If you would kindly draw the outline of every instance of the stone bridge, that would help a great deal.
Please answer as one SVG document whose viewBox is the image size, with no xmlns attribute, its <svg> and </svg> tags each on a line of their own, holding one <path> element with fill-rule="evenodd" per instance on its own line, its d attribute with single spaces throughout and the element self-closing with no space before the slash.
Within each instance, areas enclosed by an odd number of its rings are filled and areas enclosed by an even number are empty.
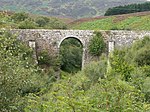
<svg viewBox="0 0 150 112">
<path fill-rule="evenodd" d="M 78 40 L 79 40 L 83 47 L 82 66 L 83 68 L 83 66 L 91 61 L 93 57 L 89 54 L 88 50 L 88 46 L 91 39 L 93 38 L 94 32 L 93 30 L 53 30 L 35 29 L 18 29 L 14 30 L 11 30 L 12 33 L 17 35 L 18 38 L 29 45 L 29 46 L 34 48 L 36 51 L 34 52 L 37 52 L 39 50 L 47 49 L 52 49 L 53 52 L 50 53 L 59 53 L 59 49 L 61 44 L 65 39 L 70 38 L 75 38 Z M 106 43 L 107 43 L 108 47 L 108 52 L 110 52 L 115 48 L 113 47 L 119 48 L 130 45 L 136 40 L 141 39 L 145 36 L 150 36 L 150 31 L 133 31 L 115 30 L 111 30 L 109 31 L 100 31 L 102 34 Z"/>
</svg>

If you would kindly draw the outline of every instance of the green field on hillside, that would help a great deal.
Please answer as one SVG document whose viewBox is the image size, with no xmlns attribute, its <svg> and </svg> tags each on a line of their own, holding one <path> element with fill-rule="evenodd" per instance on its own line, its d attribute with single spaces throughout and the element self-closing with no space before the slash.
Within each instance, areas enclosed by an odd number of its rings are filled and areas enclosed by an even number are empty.
<svg viewBox="0 0 150 112">
<path fill-rule="evenodd" d="M 49 17 L 45 16 L 38 15 L 34 15 L 22 12 L 18 13 L 13 13 L 9 14 L 8 12 L 0 12 L 0 29 L 65 29 L 67 28 L 67 24 L 64 22 L 68 20 L 69 21 L 68 19 L 64 18 Z"/>
<path fill-rule="evenodd" d="M 150 30 L 150 15 L 146 16 L 135 16 L 124 18 L 122 19 L 121 17 L 122 20 L 118 20 L 121 19 L 117 17 L 111 17 L 103 19 L 96 20 L 94 21 L 84 22 L 77 24 L 74 25 L 70 28 L 74 29 L 87 30 L 87 29 L 90 30 Z"/>
</svg>

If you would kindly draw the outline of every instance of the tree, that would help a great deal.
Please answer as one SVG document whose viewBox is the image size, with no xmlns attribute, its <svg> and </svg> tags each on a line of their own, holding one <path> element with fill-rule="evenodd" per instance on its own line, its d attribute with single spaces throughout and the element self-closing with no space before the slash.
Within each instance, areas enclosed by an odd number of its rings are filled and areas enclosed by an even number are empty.
<svg viewBox="0 0 150 112">
<path fill-rule="evenodd" d="M 47 25 L 49 22 L 49 18 L 45 17 L 40 17 L 35 20 L 35 21 L 38 25 L 39 27 L 43 27 Z"/>
<path fill-rule="evenodd" d="M 138 4 L 132 4 L 123 6 L 119 6 L 111 8 L 110 8 L 106 11 L 105 16 L 115 15 L 122 14 L 134 13 L 137 12 L 150 11 L 150 3 L 148 2 L 144 2 L 146 3 Z"/>
<path fill-rule="evenodd" d="M 26 20 L 22 22 L 21 21 L 18 27 L 20 29 L 36 29 L 37 25 L 34 21 L 28 20 Z"/>
<path fill-rule="evenodd" d="M 24 21 L 29 18 L 28 14 L 23 12 L 19 12 L 21 13 L 16 13 L 11 16 L 11 19 L 15 21 L 15 22 L 19 22 Z"/>
<path fill-rule="evenodd" d="M 90 40 L 89 47 L 89 51 L 92 55 L 96 56 L 100 56 L 105 50 L 106 45 L 103 39 L 103 37 L 101 33 L 99 32 L 95 32 L 95 36 Z"/>
<path fill-rule="evenodd" d="M 34 61 L 32 58 L 32 50 L 25 45 L 21 42 L 15 37 L 9 33 L 5 33 L 2 32 L 1 36 L 0 34 L 0 111 L 3 112 L 10 112 L 10 111 L 14 112 L 21 111 L 25 104 L 23 100 L 22 100 L 24 96 L 28 95 L 30 93 L 35 93 L 37 92 L 45 85 L 46 81 L 44 78 L 45 77 L 41 78 L 42 76 L 39 68 L 35 66 Z"/>
</svg>

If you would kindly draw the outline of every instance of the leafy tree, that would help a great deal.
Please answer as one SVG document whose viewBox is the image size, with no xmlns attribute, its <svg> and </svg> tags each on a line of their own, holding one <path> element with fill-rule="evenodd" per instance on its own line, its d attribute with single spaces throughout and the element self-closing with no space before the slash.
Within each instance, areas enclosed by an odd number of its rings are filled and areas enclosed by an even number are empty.
<svg viewBox="0 0 150 112">
<path fill-rule="evenodd" d="M 29 15 L 27 13 L 21 12 L 20 13 L 16 13 L 11 16 L 11 19 L 15 21 L 15 22 L 19 22 L 24 21 L 29 18 Z"/>
<path fill-rule="evenodd" d="M 49 18 L 45 17 L 40 17 L 35 20 L 35 21 L 38 25 L 39 27 L 43 27 L 47 25 L 49 21 Z"/>
<path fill-rule="evenodd" d="M 32 50 L 28 48 L 28 47 L 21 42 L 15 37 L 9 33 L 1 32 L 0 39 L 0 97 L 0 111 L 3 112 L 8 112 L 12 111 L 13 112 L 17 111 L 21 111 L 25 104 L 23 97 L 29 94 L 30 93 L 36 93 L 40 91 L 43 86 L 46 86 L 47 80 L 45 77 L 42 77 L 42 73 L 39 68 L 36 67 L 32 58 Z"/>
<path fill-rule="evenodd" d="M 28 20 L 26 20 L 22 22 L 21 21 L 18 27 L 20 29 L 36 29 L 37 25 L 34 21 Z"/>
<path fill-rule="evenodd" d="M 99 32 L 95 32 L 95 36 L 90 40 L 89 47 L 89 51 L 92 55 L 96 56 L 100 56 L 105 50 L 106 45 L 103 39 L 103 37 L 101 33 Z"/>
<path fill-rule="evenodd" d="M 112 69 L 115 73 L 113 73 L 122 79 L 122 80 L 129 81 L 131 80 L 131 73 L 133 70 L 133 66 L 129 64 L 129 63 L 125 61 L 125 56 L 124 58 L 125 54 L 125 51 L 121 50 L 123 51 L 119 50 L 116 50 L 115 52 L 114 50 L 113 57 L 111 57 L 110 61 Z"/>
<path fill-rule="evenodd" d="M 134 61 L 139 65 L 137 66 L 141 66 L 148 65 L 150 66 L 150 49 L 149 44 L 148 46 L 142 49 L 140 49 L 135 57 Z"/>
<path fill-rule="evenodd" d="M 50 69 L 54 69 L 56 73 L 56 71 L 59 71 L 60 67 L 60 61 L 59 56 L 55 55 L 52 53 L 54 51 L 49 51 L 49 52 L 45 50 L 44 50 L 38 53 L 38 64 L 41 68 Z"/>
</svg>

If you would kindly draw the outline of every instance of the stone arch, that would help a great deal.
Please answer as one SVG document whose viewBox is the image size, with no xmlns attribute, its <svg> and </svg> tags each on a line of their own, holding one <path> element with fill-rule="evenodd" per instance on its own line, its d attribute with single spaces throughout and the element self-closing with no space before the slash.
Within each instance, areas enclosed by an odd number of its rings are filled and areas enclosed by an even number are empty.
<svg viewBox="0 0 150 112">
<path fill-rule="evenodd" d="M 58 47 L 57 45 L 58 51 L 60 51 L 60 47 L 63 41 L 67 40 L 65 39 L 73 38 L 79 41 L 82 46 L 82 68 L 80 69 L 83 69 L 85 62 L 85 44 L 82 39 L 78 38 L 80 37 L 69 35 L 71 36 L 67 36 L 61 39 L 59 42 Z"/>
<path fill-rule="evenodd" d="M 85 45 L 85 42 L 84 44 L 83 40 L 76 36 L 70 35 L 71 36 L 67 36 L 63 38 L 59 41 L 58 46 L 57 46 L 59 50 L 61 44 L 65 39 L 72 38 L 76 39 L 80 42 L 84 49 Z"/>
</svg>

